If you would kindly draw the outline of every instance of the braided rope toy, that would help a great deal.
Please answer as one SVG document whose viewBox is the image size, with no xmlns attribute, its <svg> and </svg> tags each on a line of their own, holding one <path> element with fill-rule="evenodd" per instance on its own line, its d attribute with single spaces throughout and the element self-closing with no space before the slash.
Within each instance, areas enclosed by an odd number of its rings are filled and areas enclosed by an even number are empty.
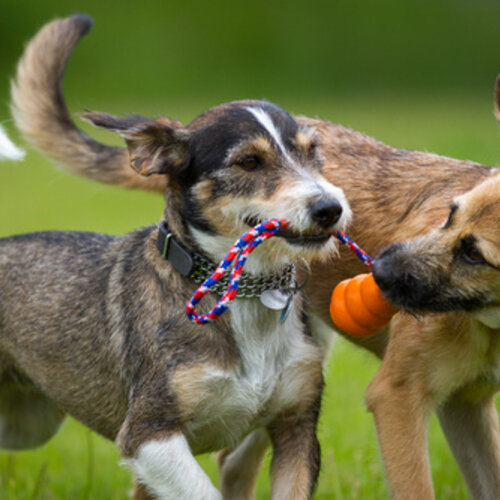
<svg viewBox="0 0 500 500">
<path fill-rule="evenodd" d="M 257 225 L 246 232 L 235 242 L 225 257 L 214 272 L 203 283 L 195 292 L 187 304 L 185 309 L 188 319 L 199 324 L 207 324 L 217 319 L 227 310 L 237 294 L 241 274 L 249 254 L 253 252 L 261 243 L 274 236 L 289 225 L 288 221 L 281 219 L 271 219 Z M 227 289 L 212 310 L 204 314 L 198 314 L 195 309 L 199 302 L 222 277 L 236 258 L 235 263 L 231 272 L 229 283 Z M 371 267 L 374 260 L 350 238 L 339 231 L 332 233 L 366 264 Z"/>
<path fill-rule="evenodd" d="M 370 267 L 373 265 L 374 259 L 371 257 L 363 250 L 350 238 L 339 230 L 335 234 L 338 239 L 349 247 L 351 251 L 357 255 L 359 259 L 363 261 L 367 265 Z"/>
<path fill-rule="evenodd" d="M 206 279 L 202 285 L 198 288 L 186 306 L 185 312 L 190 320 L 194 321 L 198 324 L 206 324 L 220 317 L 228 308 L 236 296 L 239 285 L 239 279 L 248 256 L 251 253 L 262 243 L 266 240 L 274 236 L 283 229 L 288 226 L 288 221 L 281 219 L 272 219 L 268 221 L 262 222 L 243 234 L 233 245 L 225 257 L 210 277 Z M 200 315 L 196 313 L 195 308 L 200 301 L 222 277 L 230 266 L 234 259 L 236 259 L 235 263 L 231 272 L 229 283 L 225 293 L 219 300 L 212 310 L 205 314 Z"/>
</svg>

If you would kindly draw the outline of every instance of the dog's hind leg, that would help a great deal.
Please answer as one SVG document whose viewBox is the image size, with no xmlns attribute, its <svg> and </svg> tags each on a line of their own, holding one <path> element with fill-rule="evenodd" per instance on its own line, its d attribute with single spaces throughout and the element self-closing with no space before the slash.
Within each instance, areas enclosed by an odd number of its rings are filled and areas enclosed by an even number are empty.
<svg viewBox="0 0 500 500">
<path fill-rule="evenodd" d="M 492 395 L 482 400 L 472 400 L 459 393 L 454 395 L 438 409 L 438 415 L 441 425 L 449 444 L 466 480 L 471 497 L 475 499 L 492 500 L 500 498 L 500 436 L 497 413 Z"/>
<path fill-rule="evenodd" d="M 48 398 L 31 385 L 17 383 L 11 380 L 0 383 L 0 447 L 13 450 L 33 448 L 42 445 L 56 433 L 64 417 L 64 413 Z"/>
<path fill-rule="evenodd" d="M 267 450 L 269 449 L 271 442 L 267 433 L 264 429 L 257 429 L 251 433 L 235 448 L 222 451 L 218 457 L 220 473 L 220 488 L 224 498 L 238 500 L 249 500 L 254 498 L 255 486 L 260 466 Z"/>
</svg>

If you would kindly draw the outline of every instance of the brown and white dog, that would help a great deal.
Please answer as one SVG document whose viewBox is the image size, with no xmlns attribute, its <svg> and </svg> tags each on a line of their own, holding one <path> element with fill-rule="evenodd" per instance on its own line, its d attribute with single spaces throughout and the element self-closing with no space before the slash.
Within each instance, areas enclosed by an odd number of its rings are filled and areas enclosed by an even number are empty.
<svg viewBox="0 0 500 500">
<path fill-rule="evenodd" d="M 301 294 L 296 292 L 295 265 L 296 258 L 327 257 L 337 252 L 331 232 L 349 222 L 350 210 L 342 191 L 321 176 L 321 157 L 316 148 L 314 127 L 302 126 L 280 107 L 264 101 L 240 101 L 218 106 L 197 117 L 187 126 L 165 118 L 153 120 L 142 117 L 119 118 L 104 113 L 86 112 L 84 118 L 125 138 L 129 153 L 120 152 L 140 175 L 164 177 L 166 206 L 160 227 L 150 226 L 121 237 L 90 233 L 44 232 L 0 239 L 0 446 L 15 449 L 37 446 L 52 436 L 67 413 L 102 435 L 116 441 L 139 482 L 135 497 L 216 499 L 221 497 L 192 455 L 236 446 L 249 436 L 269 436 L 273 444 L 272 498 L 310 499 L 317 480 L 320 457 L 316 428 L 323 383 L 322 370 L 323 354 L 312 338 Z M 29 127 L 43 126 L 44 139 L 50 147 L 98 170 L 108 164 L 98 155 L 111 152 L 73 130 L 61 133 L 62 122 L 48 118 L 62 110 L 36 93 L 43 85 L 43 68 L 60 76 L 72 46 L 91 26 L 89 18 L 79 15 L 46 25 L 27 48 L 19 69 L 16 93 L 17 117 Z M 196 287 L 196 277 L 221 260 L 233 241 L 257 221 L 276 217 L 290 221 L 288 228 L 249 258 L 240 286 L 247 286 L 246 297 L 237 298 L 227 315 L 204 327 L 189 322 L 183 309 Z M 290 299 L 287 319 L 259 300 L 259 295 L 268 290 L 283 290 Z M 224 484 L 222 493 L 229 499 L 239 495 Z M 158 239 L 167 233 L 169 245 L 157 249 Z M 29 107 L 38 117 L 32 120 L 24 114 Z M 212 294 L 205 307 L 213 306 L 216 298 Z M 244 467 L 236 473 L 244 477 L 249 471 Z M 71 149 L 80 140 L 81 149 Z"/>
<path fill-rule="evenodd" d="M 468 313 L 453 313 L 427 315 L 425 320 L 399 313 L 388 328 L 367 339 L 347 338 L 369 350 L 384 361 L 367 394 L 368 407 L 374 412 L 383 456 L 393 497 L 406 499 L 433 498 L 431 474 L 427 456 L 426 419 L 439 400 L 438 413 L 441 423 L 474 498 L 500 498 L 498 440 L 493 422 L 496 418 L 491 390 L 470 393 L 467 386 L 459 387 L 450 375 L 454 370 L 439 372 L 442 357 L 459 359 L 464 371 L 477 364 L 477 351 L 468 351 L 468 345 L 475 342 L 476 329 L 466 325 L 479 324 Z M 426 153 L 393 148 L 364 135 L 331 123 L 299 116 L 295 121 L 301 126 L 315 129 L 316 157 L 323 175 L 334 185 L 341 187 L 350 203 L 354 216 L 348 233 L 372 256 L 391 243 L 410 239 L 423 234 L 446 219 L 453 199 L 471 189 L 490 175 L 490 169 L 481 165 Z M 82 134 L 69 118 L 60 87 L 64 67 L 74 45 L 84 32 L 70 30 L 54 44 L 54 32 L 47 30 L 29 46 L 19 67 L 17 82 L 13 89 L 13 110 L 20 128 L 38 148 L 76 173 L 102 182 L 165 193 L 167 177 L 160 175 L 142 176 L 130 167 L 127 150 L 103 145 Z M 306 290 L 308 320 L 313 338 L 326 359 L 335 333 L 328 313 L 332 289 L 341 280 L 366 270 L 348 250 L 340 249 L 340 256 L 314 265 L 311 285 Z M 257 469 L 268 444 L 267 434 L 257 431 L 248 435 L 239 446 L 220 455 L 222 489 L 229 498 L 250 498 Z M 440 397 L 422 393 L 430 374 L 447 374 L 439 380 Z M 396 359 L 413 348 L 421 352 L 425 362 L 414 372 L 418 358 L 414 356 L 398 368 Z M 439 351 L 431 340 L 440 336 L 449 339 Z M 415 401 L 425 402 L 413 408 Z M 40 57 L 41 51 L 51 57 Z"/>
</svg>

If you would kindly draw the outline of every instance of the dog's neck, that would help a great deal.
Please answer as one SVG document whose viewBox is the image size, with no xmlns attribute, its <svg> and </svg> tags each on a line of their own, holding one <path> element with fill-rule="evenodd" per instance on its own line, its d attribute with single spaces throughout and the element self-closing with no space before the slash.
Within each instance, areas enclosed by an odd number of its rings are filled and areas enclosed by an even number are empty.
<svg viewBox="0 0 500 500">
<path fill-rule="evenodd" d="M 215 270 L 217 265 L 213 258 L 207 257 L 205 252 L 187 247 L 180 241 L 169 227 L 168 222 L 164 220 L 158 224 L 158 235 L 156 241 L 157 250 L 165 260 L 169 261 L 178 272 L 199 284 L 203 283 Z M 297 286 L 296 271 L 295 264 L 288 262 L 272 272 L 251 272 L 253 273 L 243 272 L 239 281 L 239 297 L 251 298 L 260 296 L 265 290 L 295 290 Z M 227 289 L 229 278 L 228 273 L 211 289 L 221 296 Z"/>
<path fill-rule="evenodd" d="M 245 264 L 245 272 L 254 276 L 259 276 L 277 273 L 282 269 L 290 265 L 293 262 L 291 256 L 283 252 L 281 247 L 275 243 L 278 238 L 273 238 L 268 240 L 251 254 Z M 195 228 L 190 228 L 192 237 L 197 243 L 198 248 L 202 249 L 203 254 L 207 256 L 212 262 L 220 262 L 226 255 L 228 251 L 234 243 L 235 239 L 230 238 L 226 236 L 208 234 Z"/>
<path fill-rule="evenodd" d="M 220 236 L 208 234 L 189 225 L 187 221 L 182 217 L 182 197 L 179 190 L 174 185 L 174 189 L 168 189 L 165 198 L 165 209 L 163 219 L 160 223 L 157 242 L 157 249 L 177 270 L 197 283 L 201 284 L 212 273 L 231 247 L 234 241 Z M 295 266 L 290 257 L 279 252 L 269 252 L 258 247 L 246 263 L 245 269 L 242 274 L 238 296 L 252 297 L 259 296 L 265 290 L 282 288 L 295 289 L 297 285 Z M 221 295 L 225 290 L 229 272 L 224 277 L 214 291 Z M 265 243 L 268 249 L 273 246 L 274 241 L 269 241 Z M 170 248 L 170 255 L 166 255 L 165 242 Z M 165 241 L 168 233 L 172 235 L 169 243 Z M 274 260 L 269 258 L 269 254 L 273 254 Z"/>
<path fill-rule="evenodd" d="M 200 253 L 200 249 L 198 247 L 189 230 L 185 219 L 181 216 L 182 212 L 182 196 L 178 187 L 179 186 L 171 186 L 175 181 L 171 179 L 168 179 L 168 186 L 165 193 L 165 207 L 162 220 L 165 221 L 170 231 L 177 240 L 177 241 L 182 242 L 187 251 Z"/>
</svg>

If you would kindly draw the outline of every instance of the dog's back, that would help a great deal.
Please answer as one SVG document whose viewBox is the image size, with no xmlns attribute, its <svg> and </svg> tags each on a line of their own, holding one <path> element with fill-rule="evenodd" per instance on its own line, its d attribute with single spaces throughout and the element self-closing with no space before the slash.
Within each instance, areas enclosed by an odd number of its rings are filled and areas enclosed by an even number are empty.
<svg viewBox="0 0 500 500">
<path fill-rule="evenodd" d="M 108 438 L 115 438 L 125 410 L 127 392 L 120 389 L 120 373 L 112 368 L 113 351 L 109 345 L 108 331 L 112 326 L 109 320 L 114 305 L 106 301 L 112 272 L 119 254 L 114 255 L 109 250 L 115 238 L 91 233 L 63 232 L 48 232 L 14 236 L 0 240 L 0 367 L 0 411 L 2 418 L 0 429 L 0 446 L 14 449 L 37 446 L 47 440 L 56 431 L 65 412 L 70 412 Z M 109 415 L 116 414 L 116 422 L 110 422 Z M 119 350 L 115 354 L 118 361 Z M 57 400 L 57 407 L 52 401 Z"/>
</svg>

